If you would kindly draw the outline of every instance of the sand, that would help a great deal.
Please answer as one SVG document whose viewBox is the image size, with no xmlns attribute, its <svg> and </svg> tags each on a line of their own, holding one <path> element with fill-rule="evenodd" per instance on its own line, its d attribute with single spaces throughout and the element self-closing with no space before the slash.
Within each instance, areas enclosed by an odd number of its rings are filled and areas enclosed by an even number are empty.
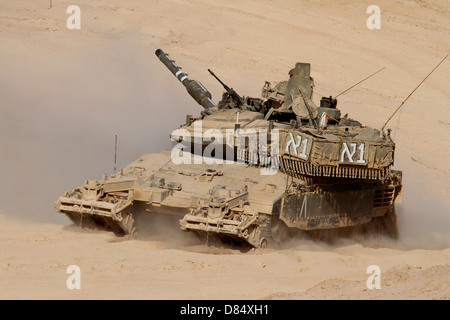
<svg viewBox="0 0 450 320">
<path fill-rule="evenodd" d="M 400 239 L 395 241 L 379 237 L 340 239 L 332 244 L 303 240 L 290 241 L 281 247 L 243 252 L 234 248 L 209 248 L 189 234 L 174 231 L 168 221 L 156 221 L 157 230 L 143 239 L 123 241 L 106 232 L 94 232 L 73 227 L 68 219 L 53 209 L 53 202 L 72 186 L 112 171 L 114 163 L 114 133 L 119 135 L 118 167 L 122 167 L 144 153 L 157 152 L 168 146 L 168 134 L 184 120 L 186 114 L 199 115 L 200 108 L 155 57 L 154 52 L 159 47 L 169 54 L 193 79 L 200 80 L 211 92 L 215 101 L 220 99 L 222 88 L 206 71 L 210 68 L 241 95 L 258 97 L 265 81 L 283 81 L 296 62 L 310 62 L 316 86 L 314 100 L 317 104 L 322 95 L 336 95 L 382 67 L 386 69 L 340 97 L 339 106 L 343 112 L 369 126 L 380 128 L 396 108 L 443 57 L 450 52 L 450 8 L 447 0 L 426 0 L 376 1 L 381 10 L 381 30 L 369 30 L 366 25 L 368 3 L 348 1 L 234 1 L 178 0 L 156 1 L 121 0 L 77 1 L 81 11 L 81 30 L 68 30 L 66 26 L 68 1 L 54 1 L 50 10 L 48 0 L 31 3 L 7 1 L 0 2 L 0 249 L 0 299 L 450 299 L 450 92 L 449 87 L 450 59 L 446 60 L 413 95 L 388 125 L 396 142 L 395 168 L 404 171 L 404 201 L 398 208 Z M 69 265 L 79 265 L 81 272 L 81 290 L 69 290 L 66 284 Z M 381 271 L 381 289 L 367 289 L 367 267 L 378 265 Z"/>
</svg>

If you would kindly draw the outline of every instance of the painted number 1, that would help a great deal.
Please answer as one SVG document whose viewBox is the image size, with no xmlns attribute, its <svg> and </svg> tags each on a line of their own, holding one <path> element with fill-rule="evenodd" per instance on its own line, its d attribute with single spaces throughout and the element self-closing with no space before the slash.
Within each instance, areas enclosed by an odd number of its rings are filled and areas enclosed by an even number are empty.
<svg viewBox="0 0 450 320">
<path fill-rule="evenodd" d="M 340 162 L 346 162 L 347 157 L 347 161 L 353 163 L 354 161 L 355 163 L 354 158 L 357 148 L 359 151 L 359 157 L 356 161 L 356 163 L 362 164 L 366 164 L 366 160 L 364 158 L 365 144 L 363 143 L 359 145 L 359 147 L 358 148 L 356 143 L 350 143 L 350 149 L 346 142 L 343 142 L 343 148 L 341 154 Z"/>
</svg>

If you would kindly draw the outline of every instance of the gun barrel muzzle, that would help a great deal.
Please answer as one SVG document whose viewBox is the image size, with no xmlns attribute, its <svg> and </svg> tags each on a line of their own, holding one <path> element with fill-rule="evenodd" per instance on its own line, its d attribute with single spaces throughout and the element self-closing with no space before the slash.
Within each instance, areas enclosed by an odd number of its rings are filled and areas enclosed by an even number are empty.
<svg viewBox="0 0 450 320">
<path fill-rule="evenodd" d="M 205 113 L 210 114 L 216 110 L 217 110 L 217 106 L 211 99 L 211 94 L 200 82 L 195 80 L 191 80 L 187 74 L 179 67 L 162 49 L 156 49 L 155 54 L 160 60 L 174 75 L 186 88 L 188 92 L 194 99 L 194 100 L 205 108 Z"/>
</svg>

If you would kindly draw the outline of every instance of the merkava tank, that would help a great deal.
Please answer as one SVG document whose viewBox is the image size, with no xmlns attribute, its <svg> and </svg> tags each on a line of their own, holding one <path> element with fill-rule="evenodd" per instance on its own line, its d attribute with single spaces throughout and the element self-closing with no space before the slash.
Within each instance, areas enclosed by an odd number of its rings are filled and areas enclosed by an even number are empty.
<svg viewBox="0 0 450 320">
<path fill-rule="evenodd" d="M 140 225 L 134 222 L 140 216 L 159 214 L 179 215 L 179 229 L 226 242 L 242 243 L 255 247 L 263 247 L 284 240 L 283 235 L 348 229 L 373 225 L 381 226 L 384 233 L 397 237 L 395 203 L 401 201 L 402 183 L 402 172 L 393 169 L 395 145 L 388 132 L 367 127 L 357 121 L 341 115 L 336 98 L 323 96 L 318 107 L 313 101 L 314 82 L 310 75 L 310 63 L 297 63 L 289 72 L 289 79 L 272 85 L 266 81 L 263 87 L 261 98 L 242 97 L 210 72 L 226 88 L 221 100 L 216 105 L 207 89 L 198 81 L 193 80 L 160 48 L 154 53 L 160 60 L 186 88 L 188 92 L 204 109 L 198 117 L 188 115 L 185 123 L 171 133 L 171 139 L 175 145 L 172 149 L 156 154 L 146 154 L 109 176 L 104 175 L 101 180 L 87 180 L 85 184 L 68 192 L 55 203 L 56 209 L 69 217 L 76 225 L 106 228 L 118 235 L 136 236 Z"/>
</svg>

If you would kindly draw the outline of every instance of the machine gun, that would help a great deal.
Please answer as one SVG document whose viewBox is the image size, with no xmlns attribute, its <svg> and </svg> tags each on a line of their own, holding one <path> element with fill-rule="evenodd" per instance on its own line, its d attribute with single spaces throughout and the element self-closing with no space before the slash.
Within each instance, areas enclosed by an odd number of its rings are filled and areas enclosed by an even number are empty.
<svg viewBox="0 0 450 320">
<path fill-rule="evenodd" d="M 226 90 L 227 94 L 231 99 L 236 106 L 239 107 L 243 104 L 243 100 L 235 90 L 229 87 L 224 83 L 209 69 L 208 70 L 208 71 L 215 79 L 219 81 L 219 82 L 224 88 Z"/>
</svg>

